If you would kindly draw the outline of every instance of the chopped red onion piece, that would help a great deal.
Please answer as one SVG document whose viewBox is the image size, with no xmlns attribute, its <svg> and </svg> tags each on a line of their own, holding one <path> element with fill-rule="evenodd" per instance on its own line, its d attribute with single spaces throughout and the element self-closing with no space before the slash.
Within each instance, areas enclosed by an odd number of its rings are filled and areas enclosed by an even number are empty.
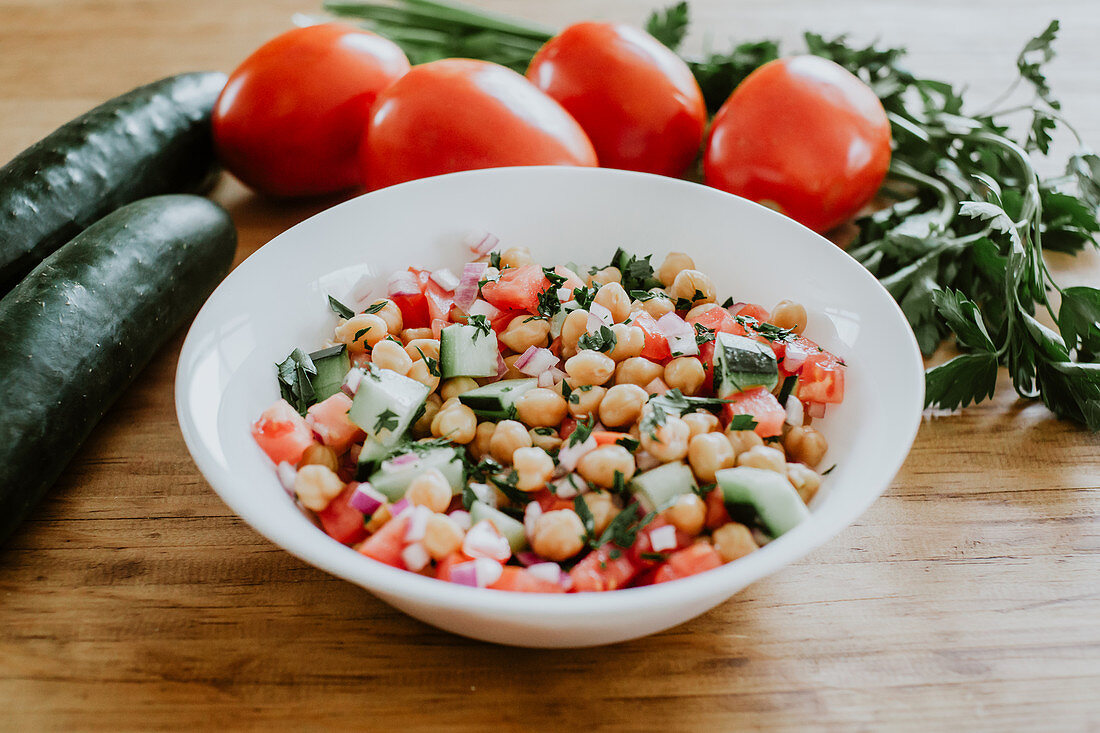
<svg viewBox="0 0 1100 733">
<path fill-rule="evenodd" d="M 553 492 L 558 498 L 567 499 L 573 498 L 578 495 L 579 489 L 574 474 L 567 474 L 567 475 L 553 482 Z"/>
<path fill-rule="evenodd" d="M 488 558 L 476 558 L 474 561 L 475 567 L 477 587 L 487 587 L 493 584 L 499 580 L 503 572 L 503 568 L 501 563 Z"/>
<path fill-rule="evenodd" d="M 558 464 L 567 471 L 573 471 L 582 456 L 598 447 L 595 439 L 591 434 L 585 441 L 576 445 L 569 445 L 568 438 L 558 452 Z"/>
<path fill-rule="evenodd" d="M 483 315 L 490 321 L 494 320 L 500 315 L 501 311 L 497 308 L 486 301 L 481 299 L 475 299 L 466 312 L 470 315 Z"/>
<path fill-rule="evenodd" d="M 412 465 L 418 460 L 417 454 L 413 452 L 408 452 L 388 459 L 381 464 L 380 469 L 384 472 L 392 471 L 398 469 Z"/>
<path fill-rule="evenodd" d="M 740 312 L 747 304 L 746 302 L 736 302 L 727 308 L 728 312 L 734 316 L 738 315 Z"/>
<path fill-rule="evenodd" d="M 363 370 L 359 368 L 352 368 L 347 373 L 341 386 L 341 390 L 350 397 L 354 397 L 357 391 L 362 378 L 364 374 Z"/>
<path fill-rule="evenodd" d="M 611 326 L 614 322 L 612 314 L 610 310 L 599 303 L 593 302 L 589 308 L 589 316 L 586 324 L 586 328 L 589 333 L 594 333 L 598 331 L 601 326 Z"/>
<path fill-rule="evenodd" d="M 815 418 L 824 418 L 826 410 L 826 404 L 822 402 L 808 402 L 806 406 L 806 413 Z"/>
<path fill-rule="evenodd" d="M 450 582 L 473 587 L 478 587 L 476 570 L 477 566 L 475 561 L 469 561 L 454 565 L 451 569 L 450 576 Z"/>
<path fill-rule="evenodd" d="M 390 511 L 391 517 L 397 517 L 405 511 L 411 506 L 410 502 L 407 499 L 403 498 L 390 507 Z"/>
<path fill-rule="evenodd" d="M 553 373 L 548 370 L 538 375 L 538 379 L 537 386 L 541 388 L 550 388 L 555 385 Z"/>
<path fill-rule="evenodd" d="M 441 268 L 434 271 L 430 274 L 429 278 L 445 291 L 454 292 L 458 286 L 460 282 L 459 278 L 447 268 Z"/>
<path fill-rule="evenodd" d="M 362 482 L 357 485 L 348 502 L 352 508 L 368 516 L 374 514 L 375 511 L 386 502 L 386 497 L 376 490 L 367 482 Z"/>
<path fill-rule="evenodd" d="M 651 381 L 645 388 L 650 395 L 663 395 L 669 391 L 669 386 L 659 377 Z"/>
<path fill-rule="evenodd" d="M 405 547 L 401 553 L 401 557 L 408 571 L 418 572 L 427 566 L 430 560 L 430 556 L 423 544 L 416 542 Z"/>
<path fill-rule="evenodd" d="M 559 583 L 563 590 L 563 591 L 567 592 L 572 589 L 574 583 L 573 579 L 571 575 L 563 572 L 561 575 Z"/>
<path fill-rule="evenodd" d="M 562 303 L 570 301 L 573 297 L 573 291 L 566 287 L 562 287 L 557 290 L 557 295 L 559 302 L 563 302 Z"/>
<path fill-rule="evenodd" d="M 507 560 L 511 555 L 511 550 L 507 541 L 489 520 L 482 520 L 473 526 L 467 533 L 462 545 L 463 552 L 468 556 L 476 558 L 488 558 L 502 562 Z"/>
<path fill-rule="evenodd" d="M 419 295 L 421 291 L 419 284 L 415 276 L 410 272 L 406 270 L 394 273 L 388 280 L 387 291 L 390 296 L 403 295 Z"/>
<path fill-rule="evenodd" d="M 469 512 L 462 510 L 455 510 L 448 515 L 456 524 L 461 530 L 466 531 L 472 526 L 472 520 Z"/>
<path fill-rule="evenodd" d="M 463 243 L 466 246 L 472 251 L 480 255 L 486 254 L 499 244 L 499 238 L 492 234 L 487 232 L 472 232 L 464 238 Z"/>
<path fill-rule="evenodd" d="M 431 326 L 433 334 L 433 338 L 440 339 L 440 335 L 443 328 L 449 325 L 445 320 L 436 318 L 438 319 L 432 319 Z"/>
<path fill-rule="evenodd" d="M 674 525 L 665 525 L 652 530 L 649 534 L 651 545 L 654 552 L 662 552 L 673 549 L 677 546 L 676 529 Z"/>
<path fill-rule="evenodd" d="M 540 504 L 536 501 L 531 501 L 526 506 L 524 512 L 524 519 L 523 521 L 526 534 L 529 540 L 533 536 L 536 523 L 543 512 Z"/>
<path fill-rule="evenodd" d="M 508 371 L 508 366 L 503 357 L 501 353 L 497 352 L 497 372 L 496 376 L 498 380 L 503 377 Z"/>
<path fill-rule="evenodd" d="M 786 344 L 784 351 L 783 368 L 787 371 L 793 373 L 798 372 L 801 368 L 809 354 L 805 347 L 795 341 L 791 341 Z"/>
<path fill-rule="evenodd" d="M 480 279 L 487 268 L 486 263 L 465 263 L 462 274 L 458 284 L 454 291 L 454 300 L 457 307 L 468 312 L 477 299 Z"/>
<path fill-rule="evenodd" d="M 657 321 L 657 327 L 668 340 L 670 349 L 674 356 L 686 356 L 697 355 L 699 351 L 693 327 L 673 311 L 660 317 Z"/>
<path fill-rule="evenodd" d="M 562 569 L 557 563 L 551 562 L 540 562 L 535 564 L 530 565 L 526 570 L 532 575 L 539 578 L 556 584 L 561 582 Z"/>
<path fill-rule="evenodd" d="M 530 376 L 537 376 L 558 365 L 559 359 L 549 349 L 535 346 L 531 346 L 517 359 L 514 365 L 517 370 Z"/>
<path fill-rule="evenodd" d="M 655 468 L 661 464 L 662 462 L 644 450 L 638 450 L 634 455 L 638 471 L 646 471 Z"/>
<path fill-rule="evenodd" d="M 357 305 L 363 305 L 370 296 L 373 291 L 376 277 L 368 273 L 361 276 L 351 288 L 348 299 Z"/>
<path fill-rule="evenodd" d="M 411 512 L 405 536 L 405 542 L 416 542 L 422 539 L 425 535 L 427 523 L 433 512 L 425 506 L 421 505 L 415 505 Z"/>
<path fill-rule="evenodd" d="M 493 489 L 487 484 L 470 482 L 468 487 L 474 495 L 477 500 L 491 506 L 495 506 L 495 495 Z"/>
<path fill-rule="evenodd" d="M 292 496 L 294 495 L 294 485 L 297 474 L 297 470 L 293 465 L 286 461 L 281 461 L 276 468 L 276 473 L 279 480 L 284 489 Z"/>
<path fill-rule="evenodd" d="M 532 565 L 544 562 L 540 556 L 531 551 L 522 551 L 516 554 L 516 558 L 523 566 L 528 567 Z"/>
<path fill-rule="evenodd" d="M 792 394 L 787 397 L 785 407 L 787 415 L 785 421 L 788 424 L 794 426 L 802 426 L 804 422 L 804 409 L 801 401 L 794 395 Z"/>
</svg>

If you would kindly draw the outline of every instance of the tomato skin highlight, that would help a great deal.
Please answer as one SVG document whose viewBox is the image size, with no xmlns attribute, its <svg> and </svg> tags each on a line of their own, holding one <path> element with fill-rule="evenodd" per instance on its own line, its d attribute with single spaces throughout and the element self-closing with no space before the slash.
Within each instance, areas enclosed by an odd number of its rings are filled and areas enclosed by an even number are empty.
<svg viewBox="0 0 1100 733">
<path fill-rule="evenodd" d="M 316 513 L 325 533 L 343 544 L 350 545 L 360 541 L 368 535 L 364 525 L 364 518 L 363 514 L 349 505 L 349 501 L 356 488 L 356 484 L 349 484 L 338 496 L 333 499 L 325 509 Z"/>
<path fill-rule="evenodd" d="M 781 435 L 783 424 L 786 418 L 786 411 L 779 403 L 774 395 L 763 387 L 757 387 L 729 396 L 730 402 L 723 406 L 724 424 L 728 424 L 733 417 L 740 414 L 747 414 L 752 415 L 757 424 L 753 430 L 763 438 Z"/>
<path fill-rule="evenodd" d="M 410 70 L 408 59 L 397 45 L 381 36 L 339 23 L 329 23 L 290 30 L 262 45 L 232 73 L 213 110 L 212 129 L 216 150 L 226 168 L 247 185 L 260 193 L 280 197 L 321 195 L 354 187 L 362 183 L 356 157 L 367 121 L 379 93 Z"/>
<path fill-rule="evenodd" d="M 653 579 L 654 584 L 675 580 L 704 572 L 719 567 L 723 564 L 722 558 L 714 547 L 706 543 L 698 543 L 673 553 L 668 559 L 655 573 Z"/>
<path fill-rule="evenodd" d="M 358 155 L 363 178 L 372 190 L 415 179 L 457 171 L 519 165 L 563 165 L 594 166 L 598 163 L 590 141 L 575 120 L 557 103 L 517 73 L 497 64 L 467 59 L 446 59 L 419 65 L 379 95 L 368 125 L 366 137 Z"/>
<path fill-rule="evenodd" d="M 515 268 L 507 268 L 502 271 L 499 279 L 495 282 L 487 282 L 481 289 L 482 297 L 492 305 L 503 311 L 519 311 L 523 313 L 537 313 L 538 294 L 549 287 L 550 283 L 539 265 L 531 264 Z"/>
<path fill-rule="evenodd" d="M 891 128 L 885 112 L 875 93 L 859 79 L 832 61 L 813 56 L 796 56 L 772 61 L 756 69 L 740 84 L 715 116 L 704 154 L 704 175 L 708 185 L 769 205 L 815 231 L 824 232 L 850 219 L 875 195 L 886 174 L 891 158 Z"/>
<path fill-rule="evenodd" d="M 559 584 L 533 575 L 525 569 L 512 566 L 505 566 L 502 571 L 501 577 L 495 582 L 487 587 L 491 589 L 517 592 L 540 593 L 564 593 L 563 589 Z"/>
<path fill-rule="evenodd" d="M 559 102 L 576 119 L 591 139 L 601 166 L 675 176 L 682 174 L 698 153 L 706 120 L 705 104 L 699 86 L 686 63 L 648 33 L 623 23 L 583 22 L 568 27 L 545 44 L 533 58 L 525 75 L 538 87 Z"/>
<path fill-rule="evenodd" d="M 280 399 L 264 411 L 251 429 L 254 440 L 276 465 L 284 461 L 296 465 L 301 459 L 305 449 L 314 443 L 312 430 L 306 420 L 285 400 Z"/>
<path fill-rule="evenodd" d="M 404 537 L 408 527 L 409 516 L 407 515 L 392 518 L 365 541 L 359 548 L 360 553 L 375 560 L 399 569 L 407 569 L 401 555 L 405 546 Z"/>
<path fill-rule="evenodd" d="M 799 399 L 808 402 L 829 403 L 836 404 L 843 401 L 844 394 L 846 366 L 834 355 L 826 351 L 807 356 L 799 374 Z"/>
</svg>

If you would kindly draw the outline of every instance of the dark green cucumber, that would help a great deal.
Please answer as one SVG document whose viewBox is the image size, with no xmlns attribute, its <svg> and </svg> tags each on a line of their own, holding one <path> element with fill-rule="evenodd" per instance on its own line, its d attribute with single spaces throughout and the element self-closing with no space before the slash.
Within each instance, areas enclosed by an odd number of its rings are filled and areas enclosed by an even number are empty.
<svg viewBox="0 0 1100 733">
<path fill-rule="evenodd" d="M 46 492 L 109 407 L 157 351 L 196 311 L 230 267 L 237 237 L 230 216 L 220 207 L 201 197 L 171 194 L 134 202 L 102 218 L 37 266 L 17 287 L 0 301 L 0 542 L 4 541 Z"/>
<path fill-rule="evenodd" d="M 227 78 L 223 73 L 201 72 L 170 77 L 133 90 L 111 100 L 69 122 L 23 152 L 0 169 L 0 296 L 7 292 L 49 254 L 103 216 L 122 205 L 149 196 L 197 191 L 210 184 L 217 169 L 210 129 L 211 110 Z"/>
</svg>

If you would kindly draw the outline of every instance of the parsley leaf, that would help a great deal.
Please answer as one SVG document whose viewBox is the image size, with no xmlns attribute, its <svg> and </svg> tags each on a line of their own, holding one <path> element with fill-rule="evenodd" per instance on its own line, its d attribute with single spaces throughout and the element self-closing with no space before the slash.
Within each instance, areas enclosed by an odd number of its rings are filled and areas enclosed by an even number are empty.
<svg viewBox="0 0 1100 733">
<path fill-rule="evenodd" d="M 382 311 L 386 307 L 387 303 L 385 300 L 381 300 L 366 308 L 363 312 L 366 314 L 376 314 Z"/>
<path fill-rule="evenodd" d="M 609 352 L 614 349 L 617 342 L 617 338 L 609 326 L 602 325 L 596 333 L 586 333 L 579 338 L 577 346 L 579 350 L 591 350 L 605 352 Z"/>
<path fill-rule="evenodd" d="M 308 407 L 316 401 L 314 389 L 311 380 L 311 376 L 316 376 L 317 372 L 316 368 L 308 354 L 299 348 L 295 348 L 283 362 L 276 364 L 279 385 L 282 398 L 294 407 L 301 415 L 305 415 Z"/>
<path fill-rule="evenodd" d="M 650 262 L 652 255 L 648 255 L 643 258 L 638 258 L 619 247 L 613 255 L 610 265 L 620 270 L 622 287 L 629 292 L 635 290 L 648 290 L 654 287 L 661 287 L 661 282 L 655 278 L 653 267 Z"/>
<path fill-rule="evenodd" d="M 493 251 L 489 253 L 489 266 L 498 270 L 502 269 L 501 268 L 501 251 Z"/>
<path fill-rule="evenodd" d="M 573 298 L 577 303 L 580 308 L 585 310 L 589 309 L 597 293 L 597 288 L 591 287 L 578 287 L 573 290 Z"/>
<path fill-rule="evenodd" d="M 392 432 L 396 429 L 399 423 L 399 419 L 397 414 L 388 408 L 379 413 L 373 428 L 375 433 L 377 434 L 384 430 Z"/>
<path fill-rule="evenodd" d="M 585 542 L 591 546 L 595 539 L 595 519 L 582 494 L 574 497 L 574 510 L 581 520 L 585 530 L 585 534 L 584 538 Z"/>
<path fill-rule="evenodd" d="M 489 335 L 491 332 L 491 326 L 486 316 L 482 315 L 473 315 L 468 317 L 466 325 L 471 326 L 477 329 L 473 338 L 475 342 L 483 335 Z"/>
<path fill-rule="evenodd" d="M 625 436 L 616 440 L 616 444 L 626 448 L 629 452 L 634 453 L 640 447 L 640 441 L 628 436 Z"/>
<path fill-rule="evenodd" d="M 421 347 L 417 346 L 416 349 L 424 362 L 431 376 L 441 377 L 438 360 L 434 358 L 426 356 Z"/>
<path fill-rule="evenodd" d="M 955 409 L 993 396 L 996 384 L 998 363 L 997 356 L 989 351 L 970 354 L 963 354 L 929 370 L 926 375 L 926 390 L 925 406 L 936 405 L 948 409 Z"/>
<path fill-rule="evenodd" d="M 714 341 L 716 337 L 715 329 L 711 329 L 704 326 L 700 323 L 695 323 L 694 325 L 696 344 L 700 346 L 708 342 Z"/>
<path fill-rule="evenodd" d="M 330 295 L 328 297 L 328 302 L 331 310 L 344 319 L 350 319 L 354 317 L 355 311 Z"/>
<path fill-rule="evenodd" d="M 590 415 L 587 419 L 577 421 L 575 428 L 569 437 L 568 446 L 574 446 L 583 443 L 589 438 L 595 425 L 595 417 Z"/>
<path fill-rule="evenodd" d="M 688 3 L 683 1 L 662 10 L 654 11 L 649 17 L 646 22 L 645 28 L 648 33 L 672 50 L 676 50 L 682 42 L 687 32 L 689 20 Z"/>
<path fill-rule="evenodd" d="M 754 430 L 758 424 L 753 415 L 747 414 L 737 414 L 732 417 L 726 429 L 729 431 Z"/>
</svg>

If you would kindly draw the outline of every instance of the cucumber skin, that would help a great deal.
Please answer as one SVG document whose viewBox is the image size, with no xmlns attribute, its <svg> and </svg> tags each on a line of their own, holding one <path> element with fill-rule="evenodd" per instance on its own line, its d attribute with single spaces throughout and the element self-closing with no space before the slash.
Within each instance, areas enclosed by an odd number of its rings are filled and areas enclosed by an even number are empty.
<svg viewBox="0 0 1100 733">
<path fill-rule="evenodd" d="M 132 201 L 161 194 L 199 191 L 211 184 L 218 171 L 210 127 L 211 110 L 228 77 L 213 71 L 178 75 L 145 85 L 111 100 L 69 122 L 23 152 L 0 169 L 0 295 L 8 292 L 44 258 L 109 212 Z"/>
<path fill-rule="evenodd" d="M 210 200 L 188 195 L 168 195 L 134 202 L 103 218 L 45 260 L 0 302 L 0 542 L 5 541 L 58 477 L 105 412 L 157 351 L 198 309 L 229 268 L 236 248 L 236 233 L 228 213 Z"/>
</svg>

